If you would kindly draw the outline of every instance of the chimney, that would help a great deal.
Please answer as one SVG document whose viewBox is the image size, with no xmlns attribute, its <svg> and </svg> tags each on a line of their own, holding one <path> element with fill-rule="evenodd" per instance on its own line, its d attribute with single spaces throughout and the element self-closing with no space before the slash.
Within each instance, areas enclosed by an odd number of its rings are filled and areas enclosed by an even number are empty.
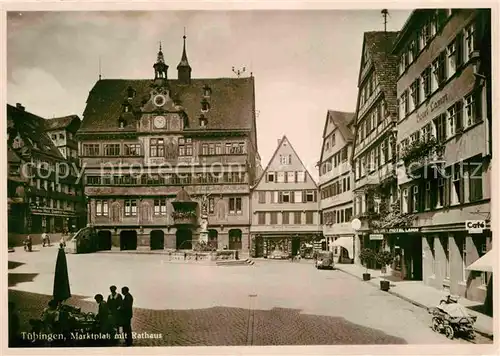
<svg viewBox="0 0 500 356">
<path fill-rule="evenodd" d="M 25 107 L 20 103 L 16 103 L 16 108 L 22 111 L 25 111 Z"/>
</svg>

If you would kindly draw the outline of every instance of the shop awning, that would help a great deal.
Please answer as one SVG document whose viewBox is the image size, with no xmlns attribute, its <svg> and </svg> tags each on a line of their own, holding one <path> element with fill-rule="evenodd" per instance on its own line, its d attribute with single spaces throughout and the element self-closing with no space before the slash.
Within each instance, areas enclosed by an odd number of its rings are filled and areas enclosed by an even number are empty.
<svg viewBox="0 0 500 356">
<path fill-rule="evenodd" d="M 333 242 L 333 246 L 340 246 L 344 248 L 348 251 L 348 254 L 349 258 L 353 258 L 353 238 L 348 236 L 344 236 L 337 239 Z"/>
<path fill-rule="evenodd" d="M 489 272 L 493 272 L 493 267 L 494 257 L 492 251 L 489 251 L 484 255 L 470 265 L 465 269 L 475 271 Z"/>
</svg>

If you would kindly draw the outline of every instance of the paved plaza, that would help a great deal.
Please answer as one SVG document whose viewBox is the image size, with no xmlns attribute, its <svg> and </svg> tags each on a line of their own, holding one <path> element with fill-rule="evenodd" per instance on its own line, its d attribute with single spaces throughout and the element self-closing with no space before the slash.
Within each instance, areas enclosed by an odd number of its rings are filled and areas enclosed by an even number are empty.
<svg viewBox="0 0 500 356">
<path fill-rule="evenodd" d="M 286 261 L 257 261 L 254 265 L 232 266 L 225 267 L 195 263 L 170 263 L 166 255 L 96 254 L 67 255 L 72 297 L 67 303 L 81 307 L 85 311 L 97 311 L 93 296 L 97 293 L 108 294 L 110 285 L 128 286 L 134 298 L 133 330 L 139 333 L 161 333 L 161 339 L 136 339 L 134 344 L 139 346 L 158 345 L 283 345 L 318 344 L 458 344 L 467 342 L 459 339 L 451 340 L 430 330 L 430 316 L 425 310 L 394 296 L 339 270 L 319 271 L 314 268 L 311 261 L 292 262 Z M 29 318 L 38 317 L 52 294 L 53 280 L 57 248 L 41 248 L 36 245 L 37 252 L 27 253 L 19 249 L 9 254 L 9 297 L 19 308 L 22 327 L 27 328 Z M 479 336 L 476 342 L 492 342 Z"/>
</svg>

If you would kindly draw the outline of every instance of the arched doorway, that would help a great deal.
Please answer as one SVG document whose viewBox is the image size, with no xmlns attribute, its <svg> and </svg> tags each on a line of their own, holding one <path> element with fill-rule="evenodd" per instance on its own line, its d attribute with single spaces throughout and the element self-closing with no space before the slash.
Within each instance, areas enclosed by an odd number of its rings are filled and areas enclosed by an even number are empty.
<svg viewBox="0 0 500 356">
<path fill-rule="evenodd" d="M 164 232 L 161 230 L 152 230 L 150 234 L 150 249 L 153 250 L 164 249 Z"/>
<path fill-rule="evenodd" d="M 102 230 L 98 232 L 98 250 L 111 250 L 112 246 L 112 235 L 111 231 L 106 230 Z"/>
<path fill-rule="evenodd" d="M 178 229 L 176 233 L 176 249 L 180 250 L 191 249 L 192 249 L 192 231 L 189 229 Z"/>
<path fill-rule="evenodd" d="M 218 245 L 218 231 L 214 229 L 209 229 L 208 232 L 208 245 L 212 248 L 217 249 Z"/>
<path fill-rule="evenodd" d="M 242 231 L 239 229 L 233 229 L 229 230 L 229 249 L 232 250 L 240 250 L 242 247 Z"/>
<path fill-rule="evenodd" d="M 120 232 L 120 250 L 136 250 L 137 248 L 137 232 L 134 230 L 125 230 Z"/>
</svg>

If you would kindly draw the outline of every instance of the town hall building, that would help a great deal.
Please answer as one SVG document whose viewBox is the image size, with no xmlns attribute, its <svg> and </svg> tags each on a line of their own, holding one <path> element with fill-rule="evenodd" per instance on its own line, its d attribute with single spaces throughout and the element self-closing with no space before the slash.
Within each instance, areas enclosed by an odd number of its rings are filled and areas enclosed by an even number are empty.
<svg viewBox="0 0 500 356">
<path fill-rule="evenodd" d="M 148 246 L 152 249 L 191 249 L 199 238 L 201 216 L 208 220 L 208 242 L 213 248 L 239 250 L 247 250 L 249 245 L 250 215 L 249 187 L 254 182 L 258 155 L 257 150 L 254 78 L 192 78 L 192 69 L 188 62 L 185 37 L 181 60 L 177 67 L 177 79 L 169 79 L 168 74 L 169 67 L 160 46 L 150 79 L 135 80 L 121 79 L 99 79 L 90 92 L 78 135 L 80 156 L 85 170 L 85 193 L 89 198 L 89 221 L 98 231 L 101 249 L 109 249 L 113 245 L 125 250 L 135 249 L 139 246 Z"/>
</svg>

